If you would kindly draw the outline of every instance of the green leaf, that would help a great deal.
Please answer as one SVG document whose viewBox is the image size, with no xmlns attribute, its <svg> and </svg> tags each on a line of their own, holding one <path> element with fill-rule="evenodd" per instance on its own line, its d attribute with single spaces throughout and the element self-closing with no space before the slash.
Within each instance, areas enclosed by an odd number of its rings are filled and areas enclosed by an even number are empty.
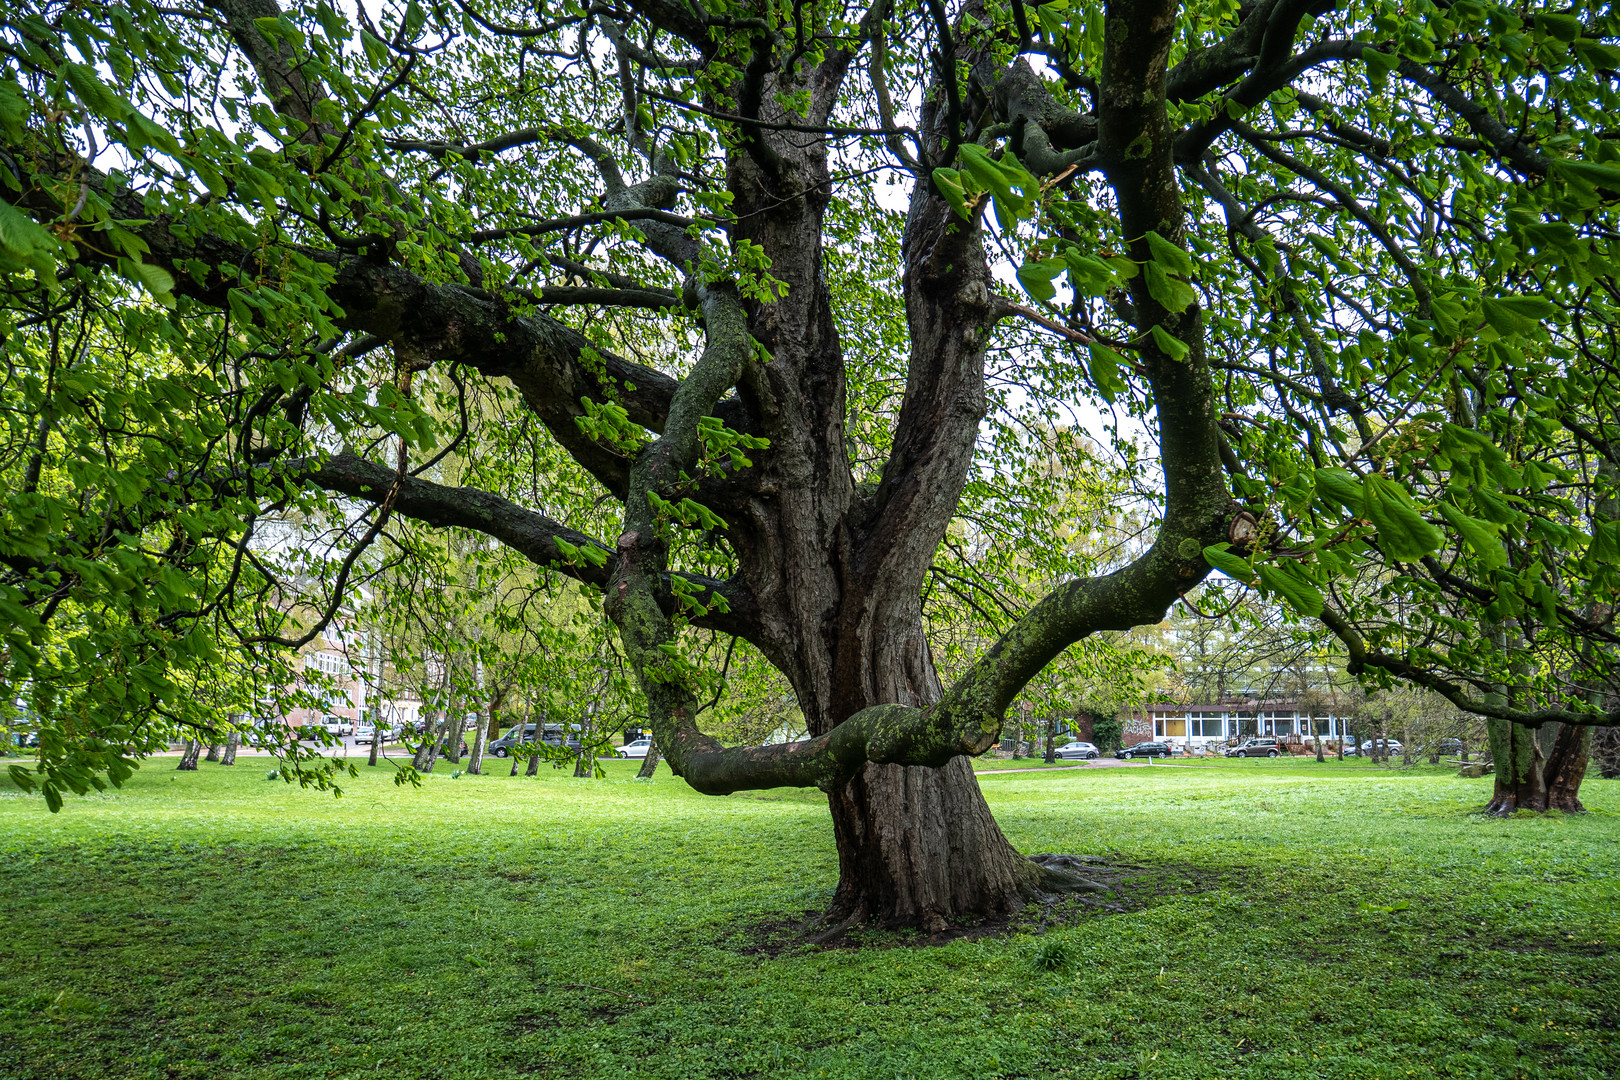
<svg viewBox="0 0 1620 1080">
<path fill-rule="evenodd" d="M 1053 4 L 1045 4 L 1035 9 L 1040 26 L 1048 44 L 1060 44 L 1064 41 L 1066 26 L 1063 15 Z"/>
<path fill-rule="evenodd" d="M 120 122 L 130 110 L 128 104 L 100 81 L 93 69 L 80 64 L 64 63 L 59 70 L 79 101 L 97 115 Z"/>
<path fill-rule="evenodd" d="M 961 147 L 960 154 L 962 171 L 984 190 L 989 191 L 996 199 L 998 216 L 1019 219 L 1028 216 L 1039 188 L 1038 181 L 1007 151 L 998 159 L 992 159 L 987 149 L 969 142 Z M 1014 221 L 1003 220 L 1003 227 L 1010 228 Z"/>
<path fill-rule="evenodd" d="M 1558 307 L 1542 297 L 1530 296 L 1504 296 L 1500 297 L 1487 297 L 1482 300 L 1483 313 L 1488 324 L 1505 336 L 1536 336 L 1541 332 L 1543 322 L 1558 312 Z"/>
<path fill-rule="evenodd" d="M 277 15 L 268 17 L 261 17 L 253 19 L 254 24 L 267 41 L 273 44 L 283 36 L 282 20 Z"/>
<path fill-rule="evenodd" d="M 1310 618 L 1319 617 L 1323 611 L 1324 603 L 1322 594 L 1297 564 L 1289 563 L 1263 564 L 1258 567 L 1262 587 L 1269 592 L 1281 595 L 1294 610 Z"/>
<path fill-rule="evenodd" d="M 1582 30 L 1581 22 L 1577 16 L 1569 14 L 1537 13 L 1534 18 L 1537 29 L 1555 39 L 1566 44 L 1574 42 Z"/>
<path fill-rule="evenodd" d="M 1191 256 L 1187 251 L 1153 231 L 1149 231 L 1145 236 L 1149 246 L 1153 262 L 1163 267 L 1168 271 L 1190 278 L 1195 274 L 1196 268 Z"/>
<path fill-rule="evenodd" d="M 1419 514 L 1404 487 L 1389 478 L 1373 473 L 1363 481 L 1366 515 L 1376 528 L 1379 546 L 1388 557 L 1401 561 L 1415 561 L 1439 549 L 1443 539 L 1440 533 Z"/>
<path fill-rule="evenodd" d="M 1050 301 L 1056 296 L 1056 289 L 1052 283 L 1054 278 L 1066 269 L 1066 261 L 1060 258 L 1052 258 L 1044 260 L 1028 262 L 1018 268 L 1014 274 L 1027 294 L 1032 298 L 1040 302 Z"/>
<path fill-rule="evenodd" d="M 935 189 L 964 221 L 970 219 L 971 213 L 968 204 L 968 193 L 958 170 L 943 167 L 934 169 L 932 175 Z"/>
<path fill-rule="evenodd" d="M 175 284 L 174 278 L 168 271 L 153 264 L 122 259 L 120 266 L 127 266 L 128 276 L 145 287 L 152 297 L 165 307 L 173 309 L 177 303 L 172 293 Z"/>
<path fill-rule="evenodd" d="M 1606 521 L 1594 524 L 1589 552 L 1592 558 L 1601 563 L 1612 563 L 1620 561 L 1620 522 Z"/>
<path fill-rule="evenodd" d="M 1579 38 L 1572 43 L 1573 52 L 1582 59 L 1589 68 L 1601 70 L 1611 70 L 1620 69 L 1620 47 L 1608 44 L 1588 38 Z"/>
<path fill-rule="evenodd" d="M 368 58 L 375 64 L 381 66 L 387 63 L 390 53 L 388 46 L 368 30 L 362 28 L 361 33 L 362 46 Z"/>
<path fill-rule="evenodd" d="M 1101 296 L 1116 284 L 1116 275 L 1110 266 L 1096 257 L 1082 254 L 1077 248 L 1070 247 L 1064 254 L 1064 259 L 1067 264 L 1070 284 L 1076 295 Z"/>
<path fill-rule="evenodd" d="M 20 141 L 29 110 L 28 104 L 19 87 L 8 79 L 0 78 L 0 130 L 13 139 Z M 8 178 L 5 173 L 0 173 L 0 179 Z"/>
<path fill-rule="evenodd" d="M 1089 369 L 1093 385 L 1106 402 L 1113 403 L 1118 395 L 1127 389 L 1127 384 L 1119 375 L 1120 368 L 1129 368 L 1128 362 L 1120 353 L 1099 343 L 1092 342 L 1087 345 L 1090 360 Z"/>
<path fill-rule="evenodd" d="M 420 33 L 426 21 L 426 12 L 417 0 L 410 0 L 406 10 L 403 25 L 403 35 L 405 40 L 410 41 L 415 40 Z"/>
<path fill-rule="evenodd" d="M 1366 65 L 1369 82 L 1376 89 L 1381 88 L 1389 75 L 1401 61 L 1399 56 L 1369 49 L 1363 51 L 1361 55 Z"/>
<path fill-rule="evenodd" d="M 6 201 L 0 199 L 0 250 L 21 261 L 28 262 L 40 251 L 53 252 L 57 246 L 54 237 L 46 230 Z"/>
<path fill-rule="evenodd" d="M 1154 342 L 1161 351 L 1173 361 L 1180 362 L 1185 360 L 1190 351 L 1189 346 L 1164 330 L 1160 324 L 1154 324 L 1151 329 L 1151 334 Z"/>
<path fill-rule="evenodd" d="M 1452 527 L 1458 531 L 1488 569 L 1499 569 L 1507 565 L 1506 551 L 1498 532 L 1492 525 L 1469 516 L 1446 502 L 1442 501 L 1436 505 L 1439 512 Z"/>
<path fill-rule="evenodd" d="M 232 288 L 227 291 L 227 301 L 233 320 L 243 327 L 252 325 L 254 318 L 250 300 L 242 290 Z"/>
<path fill-rule="evenodd" d="M 1230 554 L 1230 544 L 1224 543 L 1205 547 L 1201 550 L 1205 561 L 1214 569 L 1237 581 L 1247 584 L 1254 582 L 1254 569 L 1246 559 Z"/>
<path fill-rule="evenodd" d="M 1168 310 L 1177 313 L 1183 312 L 1197 301 L 1197 294 L 1190 285 L 1166 271 L 1160 264 L 1151 262 L 1143 265 L 1145 279 L 1150 295 Z"/>
<path fill-rule="evenodd" d="M 146 117 L 137 110 L 131 110 L 126 119 L 126 124 L 132 136 L 138 135 L 141 142 L 172 156 L 178 156 L 181 152 L 181 148 L 176 138 L 166 129 Z"/>
<path fill-rule="evenodd" d="M 320 24 L 327 38 L 335 44 L 343 42 L 347 37 L 347 26 L 344 19 L 324 0 L 316 6 L 315 17 Z"/>
<path fill-rule="evenodd" d="M 1554 170 L 1579 184 L 1594 188 L 1604 188 L 1614 191 L 1620 191 L 1620 166 L 1586 161 L 1568 160 L 1554 161 Z"/>
</svg>

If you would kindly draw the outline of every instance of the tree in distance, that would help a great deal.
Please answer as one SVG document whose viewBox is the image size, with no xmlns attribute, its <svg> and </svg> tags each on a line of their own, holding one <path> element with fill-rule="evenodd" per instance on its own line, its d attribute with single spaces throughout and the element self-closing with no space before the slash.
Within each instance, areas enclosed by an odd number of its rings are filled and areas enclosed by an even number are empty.
<svg viewBox="0 0 1620 1080">
<path fill-rule="evenodd" d="M 1154 622 L 1214 570 L 1332 631 L 1368 684 L 1410 681 L 1513 730 L 1614 722 L 1615 469 L 1614 273 L 1616 17 L 1607 6 L 1118 0 L 840 4 L 655 0 L 286 6 L 267 0 L 81 5 L 19 0 L 0 32 L 0 240 L 9 345 L 3 593 L 8 692 L 49 697 L 37 783 L 58 787 L 99 767 L 84 747 L 96 715 L 197 721 L 175 705 L 179 676 L 228 638 L 268 645 L 285 638 L 249 600 L 278 573 L 252 531 L 265 513 L 326 512 L 350 542 L 329 573 L 336 592 L 365 571 L 397 519 L 481 533 L 541 567 L 599 589 L 671 769 L 702 793 L 812 784 L 827 792 L 841 871 L 828 919 L 934 929 L 998 915 L 1073 878 L 1019 856 L 990 815 L 965 759 L 990 747 L 1022 688 L 1072 643 Z M 1131 473 L 1152 495 L 1149 534 L 1055 584 L 944 686 L 919 599 L 951 529 L 1020 478 L 995 458 L 1010 432 L 1074 421 L 1152 444 Z M 736 637 L 782 674 L 811 737 L 778 745 L 723 746 L 699 722 L 712 672 L 693 643 Z M 82 675 L 104 655 L 134 673 L 114 687 Z"/>
</svg>

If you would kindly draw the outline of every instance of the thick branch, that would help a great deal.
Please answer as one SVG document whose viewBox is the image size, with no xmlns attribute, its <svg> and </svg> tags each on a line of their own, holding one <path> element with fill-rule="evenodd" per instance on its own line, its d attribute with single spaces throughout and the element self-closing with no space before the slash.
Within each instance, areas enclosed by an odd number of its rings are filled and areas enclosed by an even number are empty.
<svg viewBox="0 0 1620 1080">
<path fill-rule="evenodd" d="M 1548 723 L 1560 723 L 1581 726 L 1620 726 L 1620 710 L 1609 712 L 1580 712 L 1558 708 L 1523 710 L 1511 708 L 1501 694 L 1472 695 L 1460 684 L 1394 655 L 1370 649 L 1361 634 L 1343 617 L 1330 609 L 1323 612 L 1320 620 L 1345 645 L 1348 656 L 1347 672 L 1357 676 L 1370 667 L 1378 668 L 1411 683 L 1434 691 L 1466 712 L 1536 728 Z"/>
<path fill-rule="evenodd" d="M 498 495 L 473 487 L 451 487 L 411 476 L 400 477 L 397 471 L 345 451 L 318 463 L 287 462 L 281 466 L 291 476 L 333 492 L 372 503 L 389 502 L 392 512 L 433 526 L 463 528 L 489 535 L 536 564 L 603 589 L 611 578 L 610 549 L 600 541 Z M 709 614 L 693 621 L 699 626 L 753 640 L 756 635 L 751 617 L 752 603 L 740 585 L 688 573 L 674 574 L 690 586 L 696 599 L 709 608 Z M 582 556 L 571 561 L 557 544 L 559 540 L 583 551 L 595 551 L 604 557 L 598 563 Z"/>
</svg>

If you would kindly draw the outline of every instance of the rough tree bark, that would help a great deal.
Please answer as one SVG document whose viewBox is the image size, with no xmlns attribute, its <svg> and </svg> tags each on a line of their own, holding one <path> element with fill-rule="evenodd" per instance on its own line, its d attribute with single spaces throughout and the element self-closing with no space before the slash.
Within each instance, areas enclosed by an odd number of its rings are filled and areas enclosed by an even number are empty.
<svg viewBox="0 0 1620 1080">
<path fill-rule="evenodd" d="M 1599 767 L 1600 775 L 1605 779 L 1614 779 L 1620 776 L 1620 727 L 1606 726 L 1595 729 L 1593 734 L 1592 757 Z"/>
<path fill-rule="evenodd" d="M 1548 809 L 1546 761 L 1532 728 L 1503 719 L 1487 719 L 1492 761 L 1494 765 L 1494 783 L 1492 797 L 1484 809 L 1485 813 L 1497 816 L 1508 816 L 1521 809 L 1540 811 Z"/>
<path fill-rule="evenodd" d="M 241 740 L 241 732 L 233 730 L 228 737 L 220 763 L 227 766 L 234 765 Z"/>
<path fill-rule="evenodd" d="M 660 757 L 656 737 L 651 737 L 649 744 L 648 751 L 637 773 L 637 777 L 643 779 L 651 779 L 655 774 Z"/>
<path fill-rule="evenodd" d="M 470 753 L 466 773 L 473 775 L 481 775 L 488 727 L 481 719 L 474 726 L 474 742 Z"/>
<path fill-rule="evenodd" d="M 195 771 L 198 767 L 198 761 L 203 745 L 199 740 L 187 739 L 185 743 L 181 758 L 176 768 L 177 771 Z"/>
</svg>

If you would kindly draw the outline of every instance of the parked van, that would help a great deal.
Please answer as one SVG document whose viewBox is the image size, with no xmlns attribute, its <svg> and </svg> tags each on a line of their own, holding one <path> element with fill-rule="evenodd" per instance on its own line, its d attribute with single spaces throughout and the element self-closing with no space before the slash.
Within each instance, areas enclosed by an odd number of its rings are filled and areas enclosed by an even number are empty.
<svg viewBox="0 0 1620 1080">
<path fill-rule="evenodd" d="M 540 732 L 539 741 L 554 746 L 565 746 L 569 749 L 579 750 L 578 725 L 569 725 L 572 730 L 566 732 L 562 724 L 530 724 L 515 726 L 507 732 L 487 745 L 486 753 L 498 757 L 509 757 L 518 746 L 536 741 L 536 730 Z"/>
</svg>

